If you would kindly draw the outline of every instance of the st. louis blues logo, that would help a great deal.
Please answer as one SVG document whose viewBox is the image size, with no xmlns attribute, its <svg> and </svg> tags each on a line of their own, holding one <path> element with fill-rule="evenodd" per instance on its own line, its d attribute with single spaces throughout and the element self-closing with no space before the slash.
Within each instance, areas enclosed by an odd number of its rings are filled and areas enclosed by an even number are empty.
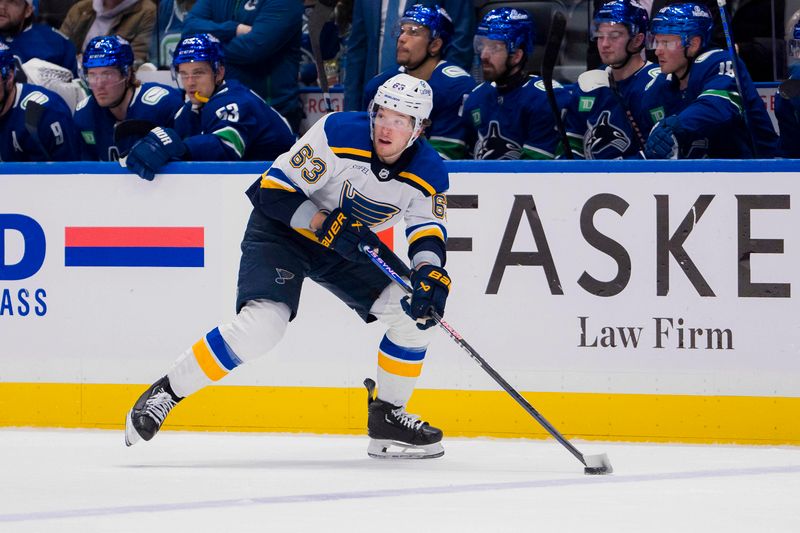
<svg viewBox="0 0 800 533">
<path fill-rule="evenodd" d="M 520 159 L 522 152 L 522 147 L 512 140 L 502 136 L 498 121 L 490 121 L 486 136 L 480 136 L 476 146 L 475 152 L 478 159 L 490 159 L 494 160 L 501 159 L 508 159 L 515 160 Z"/>
<path fill-rule="evenodd" d="M 587 159 L 613 159 L 622 157 L 631 144 L 630 139 L 625 132 L 610 123 L 610 118 L 611 112 L 607 110 L 601 113 L 595 125 L 590 124 L 584 137 L 585 155 Z M 616 151 L 611 153 L 605 151 L 609 148 Z"/>
<path fill-rule="evenodd" d="M 340 204 L 343 211 L 355 217 L 369 226 L 374 227 L 386 222 L 395 215 L 400 212 L 399 208 L 393 205 L 376 201 L 365 196 L 355 189 L 349 181 L 345 181 L 341 191 Z"/>
<path fill-rule="evenodd" d="M 284 269 L 278 268 L 276 267 L 276 271 L 279 276 L 275 279 L 275 283 L 281 285 L 285 285 L 286 281 L 294 279 L 295 275 L 291 272 Z"/>
</svg>

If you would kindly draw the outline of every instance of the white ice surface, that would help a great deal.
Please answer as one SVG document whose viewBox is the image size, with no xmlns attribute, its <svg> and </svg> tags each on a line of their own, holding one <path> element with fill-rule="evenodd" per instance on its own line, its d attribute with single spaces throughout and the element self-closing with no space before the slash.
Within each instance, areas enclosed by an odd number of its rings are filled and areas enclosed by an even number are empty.
<svg viewBox="0 0 800 533">
<path fill-rule="evenodd" d="M 616 473 L 606 476 L 585 476 L 580 462 L 554 440 L 445 439 L 445 457 L 431 460 L 390 461 L 367 458 L 367 437 L 262 434 L 163 432 L 152 441 L 125 448 L 122 431 L 0 429 L 0 532 L 144 532 L 347 531 L 437 533 L 444 531 L 677 532 L 800 532 L 800 447 L 763 447 L 573 442 L 585 454 L 607 453 Z"/>
</svg>

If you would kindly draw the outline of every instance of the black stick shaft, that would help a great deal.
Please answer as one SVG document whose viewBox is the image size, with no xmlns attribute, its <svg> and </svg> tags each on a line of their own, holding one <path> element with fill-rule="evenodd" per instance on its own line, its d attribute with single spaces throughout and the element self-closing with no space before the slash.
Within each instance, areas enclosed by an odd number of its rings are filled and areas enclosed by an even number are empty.
<svg viewBox="0 0 800 533">
<path fill-rule="evenodd" d="M 566 17 L 559 11 L 554 11 L 543 58 L 541 71 L 547 97 L 563 147 L 566 159 L 573 159 L 573 155 L 568 138 L 555 95 L 553 88 L 553 76 L 555 64 L 557 60 L 566 27 Z"/>
<path fill-rule="evenodd" d="M 461 348 L 465 350 L 476 363 L 491 377 L 530 415 L 552 436 L 569 451 L 586 467 L 586 461 L 583 454 L 576 448 L 557 430 L 482 357 L 455 329 L 442 319 L 440 315 L 434 311 L 432 317 L 439 327 L 443 329 Z M 382 246 L 379 254 L 376 250 L 368 248 L 362 249 L 377 266 L 391 279 L 408 293 L 412 293 L 412 289 L 400 275 L 408 275 L 409 270 L 395 254 L 387 248 Z M 400 265 L 401 274 L 397 273 L 381 256 L 385 257 L 391 260 L 393 264 Z"/>
</svg>

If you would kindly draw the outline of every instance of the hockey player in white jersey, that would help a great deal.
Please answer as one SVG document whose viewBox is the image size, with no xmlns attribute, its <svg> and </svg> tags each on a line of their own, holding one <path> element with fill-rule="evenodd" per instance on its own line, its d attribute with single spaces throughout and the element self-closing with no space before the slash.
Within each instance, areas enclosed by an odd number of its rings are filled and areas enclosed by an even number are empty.
<svg viewBox="0 0 800 533">
<path fill-rule="evenodd" d="M 367 113 L 335 113 L 324 116 L 287 152 L 282 155 L 246 192 L 254 207 L 243 238 L 235 320 L 210 331 L 179 357 L 169 372 L 144 392 L 126 417 L 126 445 L 152 438 L 177 402 L 226 375 L 236 367 L 265 354 L 277 344 L 297 312 L 302 284 L 307 277 L 323 285 L 368 323 L 378 319 L 388 327 L 378 348 L 377 397 L 373 397 L 373 383 L 367 379 L 369 452 L 370 457 L 427 458 L 442 456 L 442 431 L 404 411 L 421 370 L 432 332 L 431 312 L 443 313 L 451 282 L 446 269 L 446 198 L 449 177 L 437 152 L 421 138 L 432 107 L 432 92 L 427 82 L 400 73 L 381 85 Z M 362 246 L 381 247 L 377 232 L 393 226 L 402 220 L 405 224 L 412 270 L 410 279 L 413 290 L 410 300 L 361 252 Z"/>
</svg>

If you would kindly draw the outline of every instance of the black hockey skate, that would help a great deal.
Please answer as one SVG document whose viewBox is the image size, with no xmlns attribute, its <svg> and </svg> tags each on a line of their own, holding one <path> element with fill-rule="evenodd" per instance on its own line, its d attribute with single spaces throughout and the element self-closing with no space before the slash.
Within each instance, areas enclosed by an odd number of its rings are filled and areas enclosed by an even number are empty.
<svg viewBox="0 0 800 533">
<path fill-rule="evenodd" d="M 368 434 L 371 439 L 368 449 L 368 455 L 374 458 L 423 459 L 440 457 L 445 453 L 441 444 L 442 436 L 442 431 L 421 420 L 415 415 L 408 414 L 402 406 L 396 406 L 374 397 L 376 383 L 371 379 L 367 378 L 364 383 L 368 391 Z"/>
<path fill-rule="evenodd" d="M 151 440 L 158 431 L 169 413 L 182 398 L 177 397 L 170 386 L 169 379 L 165 376 L 149 387 L 139 398 L 126 417 L 125 442 L 128 447 L 143 439 L 147 441 Z"/>
</svg>

